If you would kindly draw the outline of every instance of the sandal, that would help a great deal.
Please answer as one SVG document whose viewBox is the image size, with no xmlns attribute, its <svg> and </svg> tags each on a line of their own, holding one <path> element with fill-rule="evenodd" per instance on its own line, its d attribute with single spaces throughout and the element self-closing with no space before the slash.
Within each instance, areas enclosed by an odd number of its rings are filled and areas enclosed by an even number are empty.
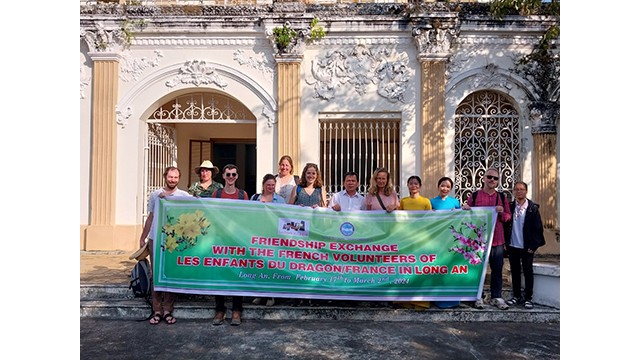
<svg viewBox="0 0 640 360">
<path fill-rule="evenodd" d="M 530 301 L 525 301 L 524 304 L 524 308 L 527 309 L 533 309 L 533 303 Z"/>
<path fill-rule="evenodd" d="M 176 323 L 177 320 L 176 319 L 172 314 L 171 312 L 167 313 L 163 316 L 164 321 L 168 324 L 172 324 Z"/>
<path fill-rule="evenodd" d="M 156 325 L 160 323 L 162 319 L 160 314 L 159 313 L 155 313 L 149 320 L 149 324 L 154 325 Z"/>
</svg>

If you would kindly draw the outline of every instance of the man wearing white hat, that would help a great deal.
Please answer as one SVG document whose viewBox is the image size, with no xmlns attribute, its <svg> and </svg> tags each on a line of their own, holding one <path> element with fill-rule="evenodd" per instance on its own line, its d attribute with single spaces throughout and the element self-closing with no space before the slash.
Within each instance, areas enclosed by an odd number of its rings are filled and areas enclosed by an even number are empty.
<svg viewBox="0 0 640 360">
<path fill-rule="evenodd" d="M 211 161 L 205 159 L 200 166 L 195 168 L 195 172 L 199 177 L 199 181 L 195 182 L 189 187 L 188 192 L 192 195 L 198 197 L 212 197 L 213 192 L 214 192 L 218 189 L 224 188 L 222 184 L 215 181 L 213 179 L 219 172 L 218 167 L 214 166 Z"/>
<path fill-rule="evenodd" d="M 171 166 L 166 168 L 163 174 L 165 182 L 165 186 L 152 192 L 149 197 L 148 208 L 149 213 L 144 225 L 143 231 L 140 237 L 140 247 L 148 246 L 149 249 L 153 249 L 153 236 L 150 232 L 154 216 L 154 209 L 157 198 L 172 196 L 192 196 L 187 192 L 177 188 L 180 178 L 180 170 L 176 167 Z M 175 293 L 156 291 L 152 290 L 152 306 L 154 314 L 149 321 L 150 324 L 157 325 L 162 319 L 168 324 L 174 324 L 176 320 L 172 313 L 176 295 Z M 145 240 L 149 235 L 149 243 L 145 245 Z M 151 258 L 153 262 L 153 256 Z"/>
</svg>

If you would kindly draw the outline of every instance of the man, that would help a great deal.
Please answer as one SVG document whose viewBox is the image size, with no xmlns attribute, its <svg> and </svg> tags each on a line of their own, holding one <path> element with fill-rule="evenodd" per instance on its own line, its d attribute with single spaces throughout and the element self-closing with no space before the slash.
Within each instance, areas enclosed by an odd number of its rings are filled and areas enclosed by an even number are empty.
<svg viewBox="0 0 640 360">
<path fill-rule="evenodd" d="M 526 197 L 528 188 L 526 183 L 519 181 L 514 184 L 514 192 L 515 200 L 509 203 L 509 207 L 512 214 L 512 220 L 505 224 L 505 242 L 508 249 L 509 260 L 512 277 L 513 298 L 506 302 L 509 306 L 523 305 L 525 309 L 533 309 L 532 297 L 534 280 L 533 269 L 534 254 L 539 247 L 545 245 L 543 222 L 539 210 L 539 205 Z M 525 282 L 524 296 L 522 298 L 521 277 L 523 273 Z"/>
<path fill-rule="evenodd" d="M 489 263 L 491 271 L 490 284 L 491 299 L 490 304 L 495 306 L 499 309 L 504 310 L 509 309 L 508 305 L 502 297 L 502 270 L 504 262 L 503 254 L 505 249 L 504 224 L 511 220 L 511 213 L 505 195 L 495 191 L 500 177 L 498 170 L 494 168 L 490 168 L 486 170 L 483 179 L 483 187 L 468 198 L 466 203 L 462 208 L 468 211 L 471 207 L 488 206 L 495 206 L 497 216 L 491 250 L 490 249 Z M 484 308 L 482 298 L 476 301 L 475 306 L 478 308 Z"/>
<path fill-rule="evenodd" d="M 143 231 L 140 237 L 140 247 L 145 246 L 145 240 L 149 235 L 149 242 L 148 246 L 151 251 L 151 259 L 153 263 L 153 238 L 154 234 L 150 234 L 150 232 L 154 217 L 154 212 L 157 199 L 172 196 L 192 196 L 187 192 L 177 188 L 180 178 L 180 170 L 176 167 L 171 166 L 166 168 L 163 174 L 165 184 L 163 188 L 156 190 L 149 195 L 148 208 L 149 213 L 144 225 Z M 172 313 L 176 296 L 175 293 L 156 291 L 152 289 L 152 306 L 154 314 L 149 321 L 150 324 L 157 325 L 162 319 L 168 324 L 174 324 L 176 320 Z"/>
<path fill-rule="evenodd" d="M 364 196 L 356 192 L 359 185 L 359 181 L 357 173 L 351 171 L 346 173 L 343 178 L 343 183 L 344 189 L 341 191 L 333 194 L 329 203 L 329 208 L 330 208 L 336 211 L 345 211 L 364 210 L 365 208 Z"/>
<path fill-rule="evenodd" d="M 218 189 L 213 195 L 214 198 L 220 198 L 242 200 L 249 200 L 248 196 L 244 190 L 240 189 L 235 186 L 238 176 L 238 168 L 232 164 L 228 164 L 223 169 L 223 177 L 225 181 L 225 185 L 222 189 Z M 222 325 L 224 322 L 226 314 L 225 297 L 224 295 L 216 295 L 215 298 L 215 313 L 213 321 L 213 325 Z M 232 316 L 231 325 L 237 326 L 241 324 L 241 316 L 243 309 L 243 296 L 232 296 Z"/>
</svg>

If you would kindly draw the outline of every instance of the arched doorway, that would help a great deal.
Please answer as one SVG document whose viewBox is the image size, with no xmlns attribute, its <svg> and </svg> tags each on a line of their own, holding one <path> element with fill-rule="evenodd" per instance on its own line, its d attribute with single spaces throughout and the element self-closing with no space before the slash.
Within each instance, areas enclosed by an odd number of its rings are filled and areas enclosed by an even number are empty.
<svg viewBox="0 0 640 360">
<path fill-rule="evenodd" d="M 467 96 L 456 108 L 454 125 L 455 129 L 454 149 L 455 185 L 457 189 L 456 196 L 463 204 L 472 192 L 482 187 L 482 178 L 486 170 L 491 167 L 499 169 L 501 176 L 497 190 L 504 192 L 512 198 L 512 190 L 514 182 L 521 179 L 521 134 L 520 117 L 511 99 L 502 93 L 494 91 L 478 91 Z"/>
<path fill-rule="evenodd" d="M 147 135 L 145 149 L 145 159 L 146 165 L 144 215 L 146 211 L 148 194 L 163 186 L 162 171 L 168 166 L 179 166 L 182 174 L 179 187 L 186 190 L 190 184 L 199 179 L 193 170 L 204 160 L 211 160 L 221 170 L 228 162 L 237 165 L 240 176 L 236 185 L 247 191 L 249 196 L 256 191 L 256 116 L 241 102 L 228 94 L 212 90 L 203 92 L 200 88 L 197 92 L 183 93 L 166 102 L 153 111 L 147 120 Z M 225 183 L 219 174 L 215 181 Z"/>
</svg>

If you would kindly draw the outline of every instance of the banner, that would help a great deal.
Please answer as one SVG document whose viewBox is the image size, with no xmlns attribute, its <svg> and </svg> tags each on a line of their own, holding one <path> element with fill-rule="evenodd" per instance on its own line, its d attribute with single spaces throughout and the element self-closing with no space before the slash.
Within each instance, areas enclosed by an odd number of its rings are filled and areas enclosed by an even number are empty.
<svg viewBox="0 0 640 360">
<path fill-rule="evenodd" d="M 176 197 L 157 201 L 152 231 L 154 235 L 153 264 L 154 283 L 156 290 L 206 295 L 217 294 L 242 296 L 390 301 L 429 300 L 475 300 L 481 295 L 496 218 L 494 207 L 477 207 L 470 210 L 436 211 L 396 211 L 389 213 L 382 211 L 337 212 L 327 208 L 313 208 L 291 205 L 208 198 Z"/>
</svg>

